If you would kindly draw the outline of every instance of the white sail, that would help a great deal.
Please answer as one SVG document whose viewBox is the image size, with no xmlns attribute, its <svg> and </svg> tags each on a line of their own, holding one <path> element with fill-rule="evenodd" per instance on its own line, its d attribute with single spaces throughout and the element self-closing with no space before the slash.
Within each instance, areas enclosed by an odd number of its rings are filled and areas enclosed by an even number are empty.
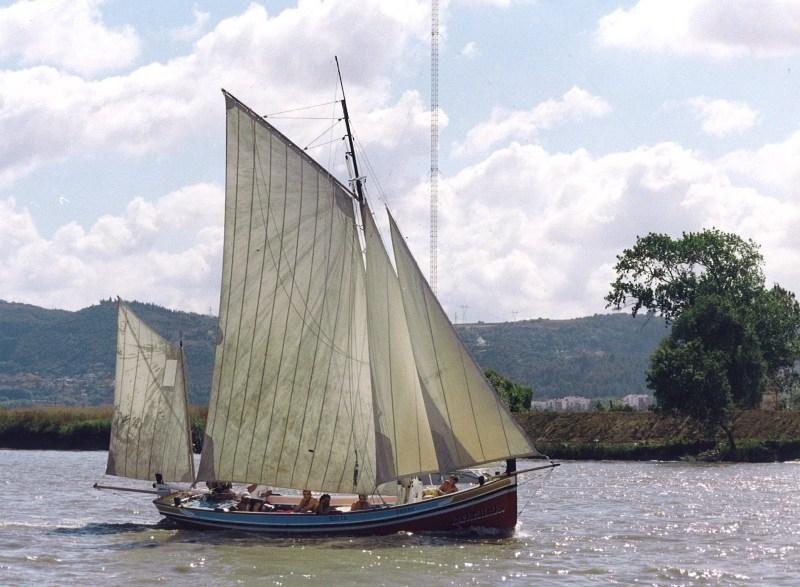
<svg viewBox="0 0 800 587">
<path fill-rule="evenodd" d="M 255 113 L 226 93 L 227 127 L 225 233 L 218 341 L 207 426 L 198 478 L 262 483 L 283 487 L 324 491 L 371 491 L 375 485 L 375 447 L 367 345 L 364 266 L 356 228 L 352 196 L 337 180 Z"/>
<path fill-rule="evenodd" d="M 368 309 L 370 361 L 374 399 L 376 438 L 376 464 L 378 480 L 382 482 L 422 472 L 438 471 L 439 467 L 421 392 L 402 301 L 399 283 L 367 203 L 361 207 L 367 260 L 367 305 Z"/>
<path fill-rule="evenodd" d="M 161 473 L 166 481 L 193 482 L 193 467 L 182 353 L 180 349 L 170 344 L 138 318 L 126 303 L 118 301 L 117 346 L 114 409 L 106 474 L 138 479 L 153 480 L 156 473 Z"/>
<path fill-rule="evenodd" d="M 408 323 L 414 355 L 440 466 L 445 471 L 508 458 L 538 454 L 485 377 L 464 346 L 421 272 L 390 214 L 391 235 L 406 317 Z"/>
</svg>

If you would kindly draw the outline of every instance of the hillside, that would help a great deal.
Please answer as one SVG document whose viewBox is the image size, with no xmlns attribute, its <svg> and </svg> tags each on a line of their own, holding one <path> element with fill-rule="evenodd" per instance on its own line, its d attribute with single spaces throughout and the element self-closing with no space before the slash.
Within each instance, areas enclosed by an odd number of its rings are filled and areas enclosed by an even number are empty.
<svg viewBox="0 0 800 587">
<path fill-rule="evenodd" d="M 648 393 L 645 384 L 645 372 L 649 364 L 649 357 L 658 343 L 668 332 L 661 319 L 646 316 L 633 319 L 630 315 L 610 314 L 567 320 L 550 320 L 542 319 L 493 324 L 458 325 L 462 339 L 482 367 L 495 369 L 514 381 L 534 388 L 534 399 L 579 395 L 590 397 L 620 397 L 630 393 Z"/>
<path fill-rule="evenodd" d="M 43 309 L 28 305 L 0 301 L 0 406 L 6 407 L 45 404 L 80 405 L 106 404 L 112 402 L 116 338 L 116 302 L 105 300 L 98 304 L 75 312 Z M 182 336 L 189 369 L 189 396 L 192 403 L 206 403 L 209 391 L 212 371 L 216 321 L 214 317 L 169 310 L 155 305 L 131 302 L 134 311 L 166 339 L 176 342 Z"/>
<path fill-rule="evenodd" d="M 572 320 L 534 320 L 509 323 L 457 325 L 457 330 L 482 367 L 494 369 L 516 381 L 534 387 L 536 399 L 569 395 L 584 395 L 592 397 L 619 397 L 629 393 L 645 393 L 644 375 L 649 355 L 666 332 L 662 321 L 650 318 L 633 319 L 626 315 L 596 315 Z M 25 304 L 0 302 L 0 407 L 56 404 L 77 406 L 106 404 L 112 400 L 115 342 L 116 306 L 110 299 L 75 312 L 45 309 Z M 133 310 L 163 336 L 174 342 L 182 335 L 188 363 L 191 402 L 199 404 L 207 403 L 212 373 L 216 319 L 210 316 L 169 310 L 155 305 L 132 302 Z"/>
</svg>

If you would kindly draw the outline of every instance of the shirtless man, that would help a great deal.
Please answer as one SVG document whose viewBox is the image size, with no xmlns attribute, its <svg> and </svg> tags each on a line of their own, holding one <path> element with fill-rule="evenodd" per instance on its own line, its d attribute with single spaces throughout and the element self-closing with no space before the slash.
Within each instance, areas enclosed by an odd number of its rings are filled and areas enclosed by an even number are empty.
<svg viewBox="0 0 800 587">
<path fill-rule="evenodd" d="M 443 495 L 456 492 L 459 491 L 456 484 L 459 480 L 456 475 L 452 475 L 440 485 L 438 489 L 439 495 Z"/>
<path fill-rule="evenodd" d="M 317 499 L 313 497 L 310 490 L 303 490 L 303 496 L 301 500 L 298 504 L 294 509 L 295 512 L 311 512 L 315 511 L 319 503 Z"/>
<path fill-rule="evenodd" d="M 350 507 L 350 511 L 359 511 L 370 510 L 371 506 L 370 502 L 365 494 L 358 494 L 358 500 L 352 503 Z"/>
</svg>

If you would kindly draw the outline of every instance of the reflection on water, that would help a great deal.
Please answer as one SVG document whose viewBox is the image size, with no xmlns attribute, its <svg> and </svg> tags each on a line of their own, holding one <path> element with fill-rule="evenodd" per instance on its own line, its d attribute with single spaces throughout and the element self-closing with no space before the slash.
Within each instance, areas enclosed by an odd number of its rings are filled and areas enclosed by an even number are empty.
<svg viewBox="0 0 800 587">
<path fill-rule="evenodd" d="M 386 537 L 279 539 L 247 534 L 176 529 L 159 518 L 146 495 L 94 491 L 91 486 L 104 468 L 105 453 L 76 453 L 0 451 L 0 468 L 6 496 L 16 497 L 0 503 L 0 585 L 62 585 L 77 581 L 89 584 L 139 585 L 162 582 L 177 585 L 498 585 L 564 584 L 575 585 L 797 585 L 800 494 L 796 491 L 800 469 L 797 464 L 708 465 L 675 463 L 567 463 L 546 478 L 539 477 L 520 488 L 521 527 L 512 538 L 454 538 L 403 533 Z"/>
</svg>

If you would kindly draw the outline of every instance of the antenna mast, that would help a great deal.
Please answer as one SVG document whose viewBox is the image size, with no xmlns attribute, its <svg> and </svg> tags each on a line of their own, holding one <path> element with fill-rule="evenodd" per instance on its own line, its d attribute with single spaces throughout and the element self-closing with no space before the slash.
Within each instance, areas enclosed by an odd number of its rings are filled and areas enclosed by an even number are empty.
<svg viewBox="0 0 800 587">
<path fill-rule="evenodd" d="M 438 270 L 437 266 L 438 242 L 438 179 L 439 175 L 438 158 L 439 145 L 438 110 L 438 54 L 439 32 L 439 11 L 438 0 L 432 0 L 431 55 L 431 156 L 430 179 L 430 236 L 429 253 L 430 259 L 429 282 L 435 295 L 438 291 Z"/>
</svg>

